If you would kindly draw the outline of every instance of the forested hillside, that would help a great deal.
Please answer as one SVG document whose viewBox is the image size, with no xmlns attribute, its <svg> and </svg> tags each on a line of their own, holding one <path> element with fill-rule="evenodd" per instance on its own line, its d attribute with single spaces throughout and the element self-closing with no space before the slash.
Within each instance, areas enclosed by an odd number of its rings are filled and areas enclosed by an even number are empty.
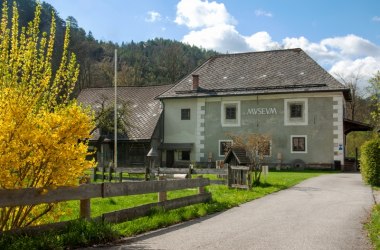
<svg viewBox="0 0 380 250">
<path fill-rule="evenodd" d="M 121 45 L 110 42 L 100 41 L 93 37 L 91 31 L 86 31 L 80 27 L 74 17 L 68 17 L 65 21 L 57 14 L 56 19 L 57 28 L 56 37 L 56 48 L 62 48 L 62 44 L 64 32 L 67 23 L 69 22 L 71 29 L 70 46 L 69 50 L 75 53 L 80 66 L 80 74 L 76 88 L 76 94 L 82 89 L 89 87 L 97 87 L 112 86 L 113 82 L 114 66 L 114 48 L 118 49 L 118 85 L 135 86 L 167 84 L 173 83 L 180 79 L 211 56 L 217 53 L 213 51 L 209 51 L 175 41 L 159 38 L 142 42 L 127 41 Z M 23 27 L 33 18 L 36 4 L 36 0 L 16 0 L 20 16 L 20 23 Z M 51 14 L 55 7 L 43 2 L 42 5 L 41 23 L 40 30 L 49 32 L 51 20 Z M 61 51 L 55 50 L 55 59 L 60 58 Z M 59 61 L 54 61 L 55 68 L 57 68 Z M 10 8 L 13 2 L 9 0 L 8 3 Z"/>
</svg>

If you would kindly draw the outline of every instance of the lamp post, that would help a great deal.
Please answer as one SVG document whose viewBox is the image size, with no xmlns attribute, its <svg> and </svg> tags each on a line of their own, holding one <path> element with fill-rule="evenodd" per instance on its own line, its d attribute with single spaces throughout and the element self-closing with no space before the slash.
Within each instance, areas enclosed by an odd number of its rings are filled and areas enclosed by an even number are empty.
<svg viewBox="0 0 380 250">
<path fill-rule="evenodd" d="M 156 147 L 152 146 L 152 147 L 148 153 L 147 156 L 149 160 L 149 164 L 147 164 L 145 174 L 145 179 L 146 181 L 151 179 L 151 169 L 154 168 L 155 164 L 155 160 L 157 156 L 158 158 L 158 153 L 156 149 Z"/>
</svg>

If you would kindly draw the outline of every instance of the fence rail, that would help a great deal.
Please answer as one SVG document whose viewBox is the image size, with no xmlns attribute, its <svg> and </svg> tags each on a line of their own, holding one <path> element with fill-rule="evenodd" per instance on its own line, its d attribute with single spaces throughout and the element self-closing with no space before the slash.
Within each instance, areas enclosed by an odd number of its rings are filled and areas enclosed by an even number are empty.
<svg viewBox="0 0 380 250">
<path fill-rule="evenodd" d="M 130 180 L 135 181 L 144 179 L 142 178 L 128 176 L 128 177 L 123 176 L 123 173 L 126 173 L 130 175 L 139 174 L 146 174 L 146 168 L 140 167 L 142 168 L 131 168 L 127 167 L 109 168 L 98 167 L 93 169 L 92 178 L 94 180 L 115 180 L 121 182 L 124 180 Z M 203 169 L 181 168 L 153 168 L 148 171 L 154 175 L 162 175 L 175 178 L 180 176 L 182 177 L 186 176 L 186 178 L 191 178 L 192 175 L 198 175 L 211 174 L 221 176 L 227 176 L 227 168 L 223 169 Z M 216 184 L 225 183 L 222 179 L 217 181 L 211 181 Z"/>
<path fill-rule="evenodd" d="M 43 203 L 50 203 L 74 200 L 80 200 L 80 217 L 85 218 L 90 218 L 91 213 L 90 202 L 90 198 L 103 198 L 121 196 L 155 193 L 159 193 L 159 199 L 157 203 L 153 203 L 103 214 L 100 218 L 94 219 L 102 219 L 109 222 L 119 222 L 147 215 L 152 208 L 157 207 L 161 207 L 167 209 L 172 209 L 190 205 L 209 201 L 211 198 L 211 193 L 204 192 L 204 187 L 210 185 L 210 180 L 206 178 L 198 178 L 196 179 L 169 180 L 111 183 L 89 184 L 83 184 L 77 187 L 60 187 L 46 190 L 29 188 L 30 189 L 8 190 L 0 190 L 0 208 L 30 205 L 35 205 Z M 14 233 L 40 233 L 47 230 L 60 230 L 71 221 L 67 221 L 26 228 L 21 230 L 14 230 Z M 186 189 L 188 188 L 198 188 L 199 190 L 197 195 L 188 196 L 171 200 L 166 200 L 166 192 L 176 190 Z"/>
</svg>

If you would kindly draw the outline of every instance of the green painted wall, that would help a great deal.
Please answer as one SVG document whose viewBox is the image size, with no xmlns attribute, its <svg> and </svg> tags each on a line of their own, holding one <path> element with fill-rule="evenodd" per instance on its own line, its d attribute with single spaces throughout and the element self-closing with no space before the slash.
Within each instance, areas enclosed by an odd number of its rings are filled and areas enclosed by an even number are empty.
<svg viewBox="0 0 380 250">
<path fill-rule="evenodd" d="M 211 151 L 215 160 L 224 159 L 218 156 L 219 144 L 219 140 L 229 139 L 226 133 L 245 134 L 255 133 L 268 135 L 272 137 L 272 152 L 271 157 L 266 158 L 268 162 L 276 163 L 278 153 L 282 153 L 284 163 L 290 163 L 295 159 L 300 159 L 307 163 L 333 163 L 333 118 L 332 97 L 320 98 L 322 97 L 308 98 L 308 125 L 302 126 L 284 126 L 284 99 L 262 99 L 254 97 L 250 100 L 241 100 L 241 127 L 222 127 L 221 122 L 221 101 L 213 102 L 206 102 L 205 129 L 205 156 Z M 307 135 L 307 153 L 291 153 L 291 135 Z M 255 109 L 259 112 L 266 112 L 271 114 L 248 114 L 248 109 Z M 273 114 L 275 108 L 276 114 Z"/>
</svg>

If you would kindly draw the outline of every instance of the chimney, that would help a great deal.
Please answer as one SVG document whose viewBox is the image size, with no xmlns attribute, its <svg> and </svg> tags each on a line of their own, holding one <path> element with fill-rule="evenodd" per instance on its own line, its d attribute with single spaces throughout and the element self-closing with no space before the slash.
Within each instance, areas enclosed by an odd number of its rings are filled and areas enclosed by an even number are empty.
<svg viewBox="0 0 380 250">
<path fill-rule="evenodd" d="M 192 90 L 198 90 L 199 86 L 199 75 L 193 74 L 192 77 L 193 81 L 192 82 Z"/>
</svg>

